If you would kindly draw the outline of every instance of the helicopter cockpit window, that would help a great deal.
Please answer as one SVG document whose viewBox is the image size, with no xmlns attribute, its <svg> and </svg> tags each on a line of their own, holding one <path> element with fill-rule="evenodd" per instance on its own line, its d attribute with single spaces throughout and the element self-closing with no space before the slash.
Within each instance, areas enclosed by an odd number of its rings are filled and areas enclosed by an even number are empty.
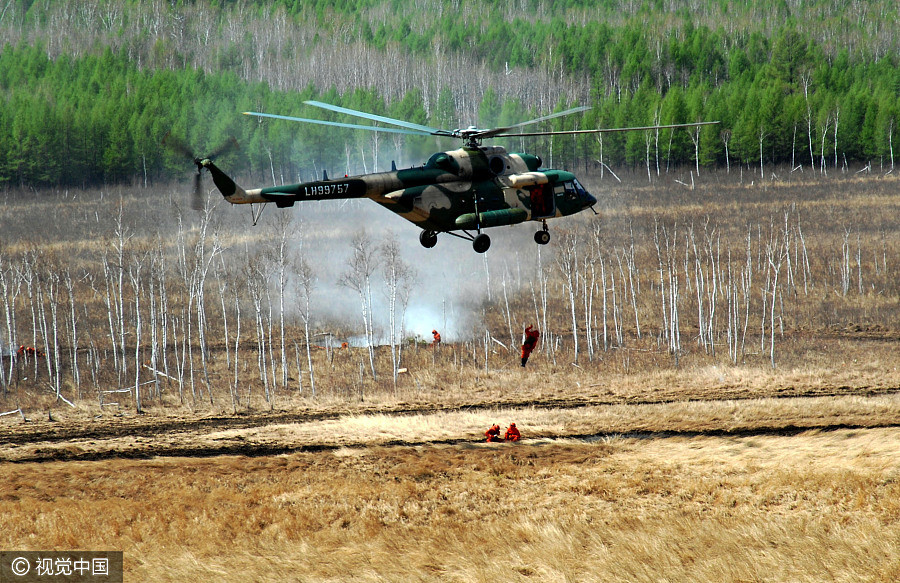
<svg viewBox="0 0 900 583">
<path fill-rule="evenodd" d="M 566 201 L 576 201 L 582 198 L 585 191 L 582 185 L 576 180 L 569 181 L 564 183 L 565 192 L 564 195 Z"/>
</svg>

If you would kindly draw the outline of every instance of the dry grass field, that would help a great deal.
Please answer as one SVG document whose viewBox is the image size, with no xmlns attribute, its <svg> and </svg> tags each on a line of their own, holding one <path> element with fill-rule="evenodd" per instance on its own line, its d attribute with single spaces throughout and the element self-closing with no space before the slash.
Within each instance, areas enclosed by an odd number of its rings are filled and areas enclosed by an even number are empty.
<svg viewBox="0 0 900 583">
<path fill-rule="evenodd" d="M 897 581 L 900 573 L 900 430 L 895 426 L 875 429 L 847 429 L 735 436 L 608 436 L 601 439 L 529 439 L 518 444 L 445 443 L 413 446 L 355 446 L 261 457 L 229 456 L 6 464 L 0 494 L 4 510 L 1 543 L 4 548 L 58 549 L 81 548 L 125 550 L 126 581 L 554 581 Z"/>
<path fill-rule="evenodd" d="M 515 245 L 531 239 L 531 231 L 500 230 L 487 260 L 443 248 L 449 267 L 432 265 L 411 240 L 402 246 L 425 275 L 416 295 L 436 298 L 424 325 L 461 321 L 437 351 L 407 339 L 396 384 L 388 347 L 374 350 L 374 379 L 365 347 L 305 352 L 296 313 L 288 323 L 288 366 L 281 369 L 276 295 L 257 296 L 252 281 L 275 281 L 245 249 L 277 240 L 272 230 L 243 231 L 227 220 L 214 228 L 221 245 L 208 285 L 208 352 L 190 322 L 198 312 L 190 255 L 213 256 L 198 246 L 197 224 L 160 211 L 161 199 L 78 195 L 32 200 L 9 194 L 0 215 L 0 336 L 21 337 L 52 354 L 45 362 L 3 363 L 0 416 L 0 548 L 20 550 L 123 550 L 126 581 L 336 581 L 891 582 L 900 580 L 900 328 L 898 182 L 894 177 L 820 179 L 799 177 L 760 186 L 708 175 L 695 192 L 674 184 L 644 186 L 639 174 L 601 196 L 602 245 L 592 247 L 589 221 L 554 232 L 554 244 L 536 263 Z M 579 246 L 577 329 L 571 330 L 565 273 L 558 260 L 574 240 Z M 544 318 L 549 328 L 525 370 L 519 366 L 513 331 Z M 358 306 L 347 302 L 340 321 L 317 298 L 317 329 L 355 333 Z M 519 443 L 484 444 L 483 430 L 516 421 L 525 438 Z M 585 282 L 601 259 L 616 278 L 591 290 L 593 319 L 585 318 Z M 334 307 L 342 301 L 332 278 L 340 260 L 319 257 L 320 285 Z M 340 234 L 304 227 L 305 248 L 341 249 Z M 677 339 L 663 322 L 665 293 L 680 312 Z M 654 224 L 679 233 L 657 257 Z M 304 214 L 307 224 L 339 224 L 333 209 Z M 145 367 L 152 357 L 168 376 L 154 377 Z M 608 290 L 609 307 L 600 308 L 600 288 Z M 489 277 L 493 298 L 480 300 Z M 785 263 L 774 270 L 778 244 Z M 309 370 L 315 370 L 316 394 L 311 393 Z M 657 283 L 662 271 L 677 286 Z"/>
<path fill-rule="evenodd" d="M 293 403 L 273 412 L 238 415 L 160 411 L 104 417 L 99 410 L 57 415 L 57 420 L 7 421 L 0 432 L 2 523 L 0 547 L 22 549 L 123 549 L 127 581 L 599 581 L 896 581 L 900 574 L 900 393 L 893 387 L 852 374 L 815 379 L 800 370 L 793 375 L 749 370 L 697 370 L 673 374 L 619 375 L 588 391 L 557 386 L 542 400 L 536 388 L 492 401 L 476 388 L 466 397 L 355 402 Z M 481 434 L 490 423 L 517 422 L 526 439 L 518 443 L 483 444 Z M 495 388 L 513 384 L 513 374 L 494 372 L 486 382 Z"/>
</svg>

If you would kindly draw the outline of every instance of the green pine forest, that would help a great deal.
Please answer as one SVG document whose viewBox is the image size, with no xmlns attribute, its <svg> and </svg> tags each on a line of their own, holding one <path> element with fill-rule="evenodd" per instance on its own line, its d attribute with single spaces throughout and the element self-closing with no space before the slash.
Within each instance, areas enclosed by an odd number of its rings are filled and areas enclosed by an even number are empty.
<svg viewBox="0 0 900 583">
<path fill-rule="evenodd" d="M 392 159 L 403 165 L 421 163 L 432 151 L 458 147 L 451 139 L 402 137 L 240 116 L 246 110 L 358 122 L 302 105 L 303 100 L 314 99 L 441 128 L 507 125 L 578 105 L 592 105 L 592 111 L 544 123 L 543 129 L 580 129 L 721 120 L 692 134 L 685 130 L 506 140 L 508 150 L 534 152 L 556 167 L 590 168 L 601 161 L 611 167 L 658 168 L 782 165 L 827 170 L 869 165 L 881 173 L 893 170 L 900 140 L 900 5 L 894 0 L 760 0 L 750 3 L 727 0 L 598 0 L 280 0 L 154 0 L 0 1 L 0 183 L 5 187 L 86 187 L 118 183 L 148 185 L 185 176 L 192 166 L 160 144 L 170 131 L 202 156 L 233 135 L 241 146 L 220 162 L 237 174 L 281 183 L 313 178 L 316 174 L 385 170 Z"/>
</svg>

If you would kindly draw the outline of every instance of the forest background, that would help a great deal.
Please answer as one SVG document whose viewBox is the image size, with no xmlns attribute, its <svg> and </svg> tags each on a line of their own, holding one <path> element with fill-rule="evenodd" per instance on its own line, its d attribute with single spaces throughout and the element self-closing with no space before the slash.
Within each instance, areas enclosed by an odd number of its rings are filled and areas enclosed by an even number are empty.
<svg viewBox="0 0 900 583">
<path fill-rule="evenodd" d="M 441 128 L 501 126 L 576 105 L 591 105 L 590 113 L 547 122 L 547 129 L 614 127 L 720 120 L 722 125 L 705 128 L 693 139 L 686 132 L 662 132 L 650 139 L 644 134 L 522 139 L 517 146 L 541 153 L 548 164 L 576 168 L 598 164 L 665 167 L 783 164 L 821 168 L 860 164 L 892 169 L 900 122 L 900 10 L 896 2 L 765 0 L 749 3 L 710 0 L 622 2 L 516 0 L 508 2 L 372 0 L 310 1 L 168 1 L 95 0 L 68 2 L 6 0 L 0 12 L 0 186 L 93 186 L 117 183 L 150 184 L 184 175 L 184 162 L 159 146 L 170 130 L 202 154 L 234 135 L 243 148 L 225 164 L 238 174 L 276 182 L 294 182 L 330 171 L 354 173 L 384 168 L 390 155 L 400 164 L 414 163 L 449 144 L 425 138 L 391 139 L 332 128 L 262 121 L 251 123 L 237 113 L 250 110 L 308 117 L 315 115 L 301 101 L 314 99 Z"/>
</svg>

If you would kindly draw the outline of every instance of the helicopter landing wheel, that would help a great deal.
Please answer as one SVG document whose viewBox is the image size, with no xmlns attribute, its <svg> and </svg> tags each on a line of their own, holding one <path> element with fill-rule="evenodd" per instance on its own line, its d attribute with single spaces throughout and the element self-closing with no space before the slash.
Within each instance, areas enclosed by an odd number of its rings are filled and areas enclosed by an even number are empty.
<svg viewBox="0 0 900 583">
<path fill-rule="evenodd" d="M 433 231 L 429 230 L 424 230 L 419 234 L 419 239 L 422 246 L 426 248 L 432 248 L 436 245 L 437 241 L 437 233 Z"/>
<path fill-rule="evenodd" d="M 474 250 L 478 253 L 484 253 L 489 249 L 491 241 L 488 235 L 482 233 L 476 236 L 473 241 L 473 246 Z"/>
<path fill-rule="evenodd" d="M 548 244 L 550 240 L 550 235 L 549 231 L 544 230 L 540 231 L 537 231 L 534 236 L 534 239 L 537 244 L 544 245 Z"/>
</svg>

